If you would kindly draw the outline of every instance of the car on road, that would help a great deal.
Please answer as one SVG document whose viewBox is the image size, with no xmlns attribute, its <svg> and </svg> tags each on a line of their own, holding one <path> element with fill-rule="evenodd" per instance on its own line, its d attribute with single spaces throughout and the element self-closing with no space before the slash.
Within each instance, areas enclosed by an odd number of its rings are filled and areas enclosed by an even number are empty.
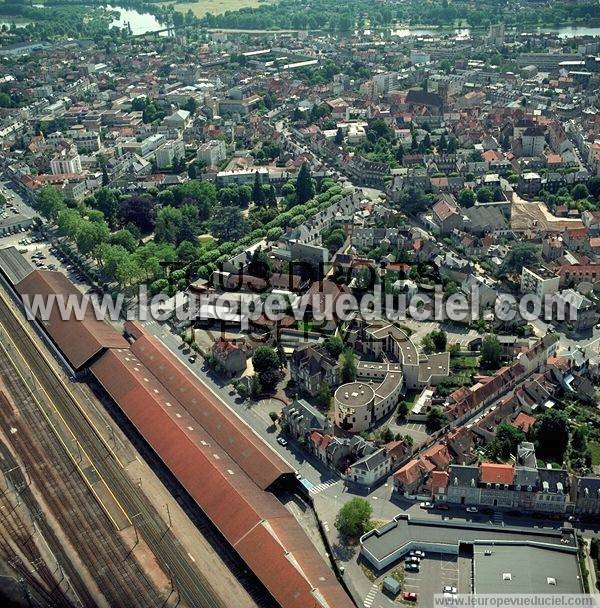
<svg viewBox="0 0 600 608">
<path fill-rule="evenodd" d="M 405 570 L 409 572 L 419 572 L 419 564 L 412 563 L 408 563 L 406 564 L 405 565 Z"/>
<path fill-rule="evenodd" d="M 444 586 L 443 591 L 443 593 L 457 594 L 457 588 L 452 586 Z"/>
<path fill-rule="evenodd" d="M 415 556 L 421 559 L 425 558 L 425 552 L 418 550 L 414 550 L 416 551 L 412 551 L 408 554 L 411 556 Z"/>
<path fill-rule="evenodd" d="M 428 509 L 432 507 L 433 506 L 431 502 L 427 501 L 423 502 L 421 502 L 419 506 L 420 506 L 421 509 Z"/>
<path fill-rule="evenodd" d="M 478 508 L 473 506 L 470 506 L 466 508 L 466 512 L 471 513 L 478 513 Z"/>
<path fill-rule="evenodd" d="M 187 358 L 190 363 L 195 363 L 196 359 L 197 359 L 197 355 L 194 354 Z"/>
<path fill-rule="evenodd" d="M 277 439 L 277 443 L 278 443 L 282 446 L 286 447 L 288 443 L 286 439 L 282 437 L 278 437 Z"/>
<path fill-rule="evenodd" d="M 404 592 L 401 598 L 405 601 L 411 601 L 416 602 L 417 600 L 417 594 L 413 592 Z"/>
</svg>

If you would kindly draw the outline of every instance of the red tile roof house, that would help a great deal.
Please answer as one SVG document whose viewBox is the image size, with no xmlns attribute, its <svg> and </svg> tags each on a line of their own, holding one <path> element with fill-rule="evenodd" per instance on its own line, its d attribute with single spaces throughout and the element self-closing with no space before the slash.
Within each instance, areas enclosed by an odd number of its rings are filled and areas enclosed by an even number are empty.
<svg viewBox="0 0 600 608">
<path fill-rule="evenodd" d="M 328 434 L 323 435 L 317 431 L 313 431 L 309 437 L 310 447 L 310 451 L 325 464 L 329 464 L 327 456 L 327 447 L 334 438 Z"/>
<path fill-rule="evenodd" d="M 422 483 L 425 471 L 423 471 L 422 466 L 419 460 L 413 459 L 398 470 L 393 476 L 394 489 L 399 493 L 406 495 L 413 495 L 418 489 Z"/>
<path fill-rule="evenodd" d="M 394 489 L 399 493 L 409 496 L 413 495 L 418 492 L 425 482 L 436 470 L 447 469 L 451 460 L 450 454 L 446 445 L 441 443 L 436 443 L 417 458 L 413 459 L 400 468 L 393 476 Z"/>
<path fill-rule="evenodd" d="M 447 496 L 447 492 L 449 481 L 449 474 L 445 471 L 433 471 L 426 483 L 426 486 L 430 492 L 433 500 L 445 500 Z"/>
<path fill-rule="evenodd" d="M 535 422 L 535 418 L 532 416 L 523 412 L 520 412 L 512 423 L 511 422 L 512 426 L 521 430 L 525 433 L 528 433 L 530 428 Z"/>
<path fill-rule="evenodd" d="M 246 371 L 246 348 L 222 337 L 219 338 L 212 346 L 212 354 L 214 358 L 227 374 L 231 376 Z"/>
<path fill-rule="evenodd" d="M 481 463 L 480 470 L 481 504 L 493 506 L 503 506 L 509 508 L 513 506 L 513 496 L 515 472 L 514 466 L 507 464 Z"/>
</svg>

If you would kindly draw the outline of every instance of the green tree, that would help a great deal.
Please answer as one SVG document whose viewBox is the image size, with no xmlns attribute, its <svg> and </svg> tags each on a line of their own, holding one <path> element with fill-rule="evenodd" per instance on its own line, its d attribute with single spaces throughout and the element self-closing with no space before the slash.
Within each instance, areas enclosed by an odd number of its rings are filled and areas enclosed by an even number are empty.
<svg viewBox="0 0 600 608">
<path fill-rule="evenodd" d="M 588 189 L 585 184 L 576 184 L 571 191 L 571 195 L 574 200 L 582 200 L 588 198 L 589 194 Z"/>
<path fill-rule="evenodd" d="M 214 210 L 213 215 L 209 222 L 209 227 L 211 234 L 222 242 L 231 242 L 239 240 L 248 233 L 249 229 L 248 225 L 241 213 L 240 208 L 229 206 L 227 207 L 218 207 Z"/>
<path fill-rule="evenodd" d="M 37 197 L 37 208 L 40 214 L 47 219 L 55 222 L 60 211 L 66 207 L 65 199 L 62 192 L 51 186 L 44 186 L 39 190 Z"/>
<path fill-rule="evenodd" d="M 344 349 L 344 344 L 342 339 L 338 336 L 333 336 L 325 338 L 323 345 L 326 350 L 331 357 L 337 360 L 341 354 Z"/>
<path fill-rule="evenodd" d="M 504 261 L 502 267 L 506 271 L 516 271 L 520 272 L 523 266 L 531 266 L 535 264 L 539 261 L 539 254 L 535 244 L 524 242 L 518 242 L 512 247 Z"/>
<path fill-rule="evenodd" d="M 116 218 L 120 197 L 117 191 L 102 186 L 94 195 L 94 202 L 93 207 L 103 213 L 108 222 L 112 225 Z"/>
<path fill-rule="evenodd" d="M 395 151 L 395 158 L 398 163 L 401 164 L 403 163 L 404 152 L 404 148 L 402 144 L 403 143 L 399 143 Z"/>
<path fill-rule="evenodd" d="M 68 237 L 73 240 L 75 240 L 78 230 L 84 221 L 81 217 L 78 211 L 74 209 L 64 208 L 58 213 L 57 222 L 59 233 L 64 236 Z"/>
<path fill-rule="evenodd" d="M 348 348 L 343 351 L 340 357 L 341 373 L 341 378 L 343 383 L 352 382 L 356 380 L 357 371 L 357 367 L 356 358 L 352 350 Z"/>
<path fill-rule="evenodd" d="M 536 453 L 542 458 L 547 461 L 553 461 L 562 465 L 569 440 L 568 419 L 566 412 L 553 409 L 549 409 L 538 417 L 532 428 L 532 433 L 534 437 L 536 448 Z"/>
<path fill-rule="evenodd" d="M 478 189 L 476 194 L 478 202 L 483 203 L 487 203 L 492 202 L 493 198 L 493 193 L 491 189 L 487 187 L 482 187 Z"/>
<path fill-rule="evenodd" d="M 339 250 L 343 246 L 346 239 L 346 236 L 343 229 L 338 228 L 330 232 L 327 236 L 324 243 L 327 248 L 332 252 Z"/>
<path fill-rule="evenodd" d="M 128 229 L 122 229 L 110 235 L 109 244 L 115 245 L 119 245 L 123 246 L 126 250 L 130 252 L 134 252 L 137 246 L 137 240 L 134 236 Z"/>
<path fill-rule="evenodd" d="M 254 352 L 252 359 L 253 367 L 256 372 L 260 374 L 272 369 L 279 369 L 280 365 L 279 358 L 275 350 L 267 346 L 258 346 Z"/>
<path fill-rule="evenodd" d="M 198 105 L 196 101 L 193 97 L 189 97 L 183 107 L 183 109 L 188 111 L 192 115 L 196 112 Z"/>
<path fill-rule="evenodd" d="M 77 248 L 82 255 L 89 255 L 102 243 L 107 242 L 110 234 L 108 226 L 105 222 L 87 222 L 83 221 L 80 226 L 77 232 L 76 239 Z"/>
<path fill-rule="evenodd" d="M 482 340 L 480 364 L 483 369 L 495 370 L 500 366 L 501 356 L 501 346 L 497 337 L 492 334 L 488 334 Z"/>
<path fill-rule="evenodd" d="M 474 205 L 476 198 L 475 193 L 470 188 L 466 188 L 461 190 L 458 196 L 458 201 L 461 206 L 466 208 L 470 208 Z"/>
<path fill-rule="evenodd" d="M 435 330 L 431 332 L 432 338 L 436 351 L 437 352 L 442 352 L 446 350 L 447 342 L 447 337 L 446 333 L 442 330 Z"/>
<path fill-rule="evenodd" d="M 315 192 L 310 171 L 308 164 L 304 162 L 301 167 L 296 180 L 296 195 L 298 204 L 303 204 L 314 197 Z"/>
<path fill-rule="evenodd" d="M 321 383 L 316 394 L 314 398 L 314 402 L 316 406 L 324 410 L 328 409 L 331 401 L 332 395 L 331 388 L 325 383 Z"/>
<path fill-rule="evenodd" d="M 252 190 L 252 199 L 254 203 L 258 206 L 264 206 L 265 202 L 265 194 L 262 185 L 262 181 L 260 175 L 258 171 L 256 171 Z"/>
<path fill-rule="evenodd" d="M 335 520 L 335 527 L 343 536 L 354 538 L 360 536 L 365 533 L 368 529 L 372 513 L 372 508 L 369 502 L 363 498 L 357 497 L 352 499 L 343 506 L 338 513 Z"/>
<path fill-rule="evenodd" d="M 495 437 L 486 447 L 486 453 L 491 458 L 505 463 L 512 455 L 516 456 L 517 450 L 517 446 L 526 439 L 525 433 L 521 430 L 513 426 L 506 421 L 502 421 L 496 429 Z"/>
<path fill-rule="evenodd" d="M 588 182 L 588 186 L 589 194 L 595 198 L 600 197 L 600 176 L 595 176 Z"/>
<path fill-rule="evenodd" d="M 432 432 L 441 429 L 445 425 L 447 421 L 446 417 L 444 413 L 440 407 L 435 406 L 430 409 L 427 415 L 426 422 L 427 429 Z"/>
<path fill-rule="evenodd" d="M 181 210 L 171 206 L 166 206 L 158 211 L 156 218 L 155 237 L 158 242 L 167 242 L 175 244 L 179 239 L 180 228 L 182 224 L 182 214 Z"/>
<path fill-rule="evenodd" d="M 428 354 L 432 353 L 435 351 L 435 347 L 431 333 L 427 333 L 421 340 L 421 346 L 422 346 L 425 353 Z"/>
<path fill-rule="evenodd" d="M 409 404 L 405 401 L 401 401 L 398 405 L 397 412 L 397 416 L 399 420 L 405 420 L 410 410 Z"/>
</svg>

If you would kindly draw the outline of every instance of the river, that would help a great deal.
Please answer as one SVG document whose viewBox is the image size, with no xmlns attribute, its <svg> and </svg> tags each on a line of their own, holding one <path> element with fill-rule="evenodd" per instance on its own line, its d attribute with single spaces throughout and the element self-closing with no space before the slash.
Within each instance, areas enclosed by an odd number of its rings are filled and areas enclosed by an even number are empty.
<svg viewBox="0 0 600 608">
<path fill-rule="evenodd" d="M 123 8 L 116 5 L 106 5 L 107 9 L 118 11 L 120 16 L 109 23 L 111 27 L 125 28 L 129 25 L 134 35 L 138 35 L 160 30 L 165 28 L 165 24 L 161 23 L 155 16 L 149 13 L 143 13 L 131 8 Z M 429 27 L 419 27 L 411 28 L 407 26 L 393 26 L 390 30 L 391 35 L 395 37 L 424 36 L 438 36 L 442 34 L 466 39 L 470 34 L 470 29 L 466 26 L 452 29 Z M 529 31 L 558 34 L 559 38 L 571 38 L 577 36 L 600 36 L 600 27 L 574 26 L 561 26 L 559 27 L 549 27 L 533 28 Z M 30 22 L 3 16 L 0 21 L 0 26 L 5 25 L 9 26 L 14 22 L 17 27 L 24 27 Z M 364 35 L 369 35 L 374 32 L 366 28 Z"/>
<path fill-rule="evenodd" d="M 117 6 L 106 5 L 107 9 L 119 12 L 119 17 L 114 19 L 110 24 L 110 27 L 126 28 L 129 25 L 134 36 L 164 29 L 166 25 L 162 23 L 153 15 L 149 13 L 142 13 L 134 9 L 128 9 Z"/>
</svg>

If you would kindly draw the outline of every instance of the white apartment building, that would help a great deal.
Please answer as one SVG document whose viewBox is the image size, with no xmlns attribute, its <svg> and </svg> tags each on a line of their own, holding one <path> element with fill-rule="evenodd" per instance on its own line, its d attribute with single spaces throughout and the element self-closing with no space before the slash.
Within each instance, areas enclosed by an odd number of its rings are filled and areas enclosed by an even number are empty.
<svg viewBox="0 0 600 608">
<path fill-rule="evenodd" d="M 51 159 L 50 164 L 51 171 L 53 175 L 70 174 L 77 174 L 82 172 L 81 160 L 79 154 L 73 149 L 64 149 L 59 152 Z"/>
<path fill-rule="evenodd" d="M 225 159 L 227 154 L 225 142 L 222 140 L 212 140 L 201 145 L 198 150 L 197 155 L 198 160 L 204 162 L 209 166 L 215 166 Z"/>
<path fill-rule="evenodd" d="M 165 169 L 173 165 L 174 158 L 183 158 L 185 155 L 185 148 L 182 140 L 176 140 L 167 142 L 156 150 L 156 164 L 159 169 Z"/>
<path fill-rule="evenodd" d="M 521 283 L 521 292 L 525 294 L 534 293 L 540 298 L 554 294 L 559 290 L 559 286 L 560 278 L 543 266 L 532 269 L 525 267 L 522 268 Z"/>
</svg>

